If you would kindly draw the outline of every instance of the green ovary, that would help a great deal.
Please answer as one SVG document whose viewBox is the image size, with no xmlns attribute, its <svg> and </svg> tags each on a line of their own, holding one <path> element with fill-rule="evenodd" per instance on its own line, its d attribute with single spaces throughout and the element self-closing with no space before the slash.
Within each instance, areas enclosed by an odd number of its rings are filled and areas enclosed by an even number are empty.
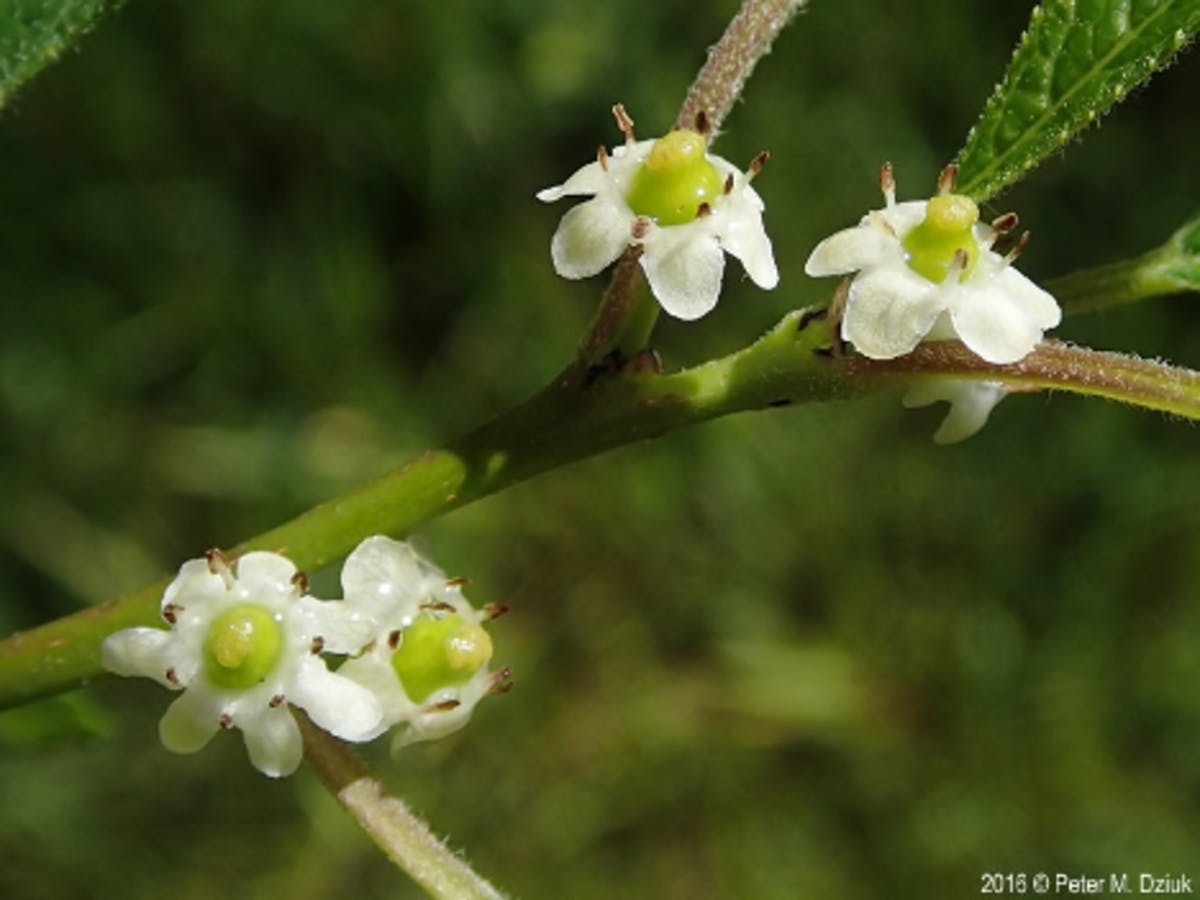
<svg viewBox="0 0 1200 900">
<path fill-rule="evenodd" d="M 711 204 L 723 193 L 723 182 L 721 176 L 707 158 L 705 140 L 699 133 L 678 129 L 669 133 L 655 142 L 648 155 L 633 176 L 626 199 L 631 210 L 637 215 L 652 218 L 661 226 L 684 224 L 695 219 L 702 204 Z"/>
<path fill-rule="evenodd" d="M 908 266 L 930 281 L 939 283 L 944 280 L 957 251 L 965 251 L 968 259 L 959 280 L 965 280 L 973 270 L 979 255 L 979 247 L 972 230 L 979 217 L 978 207 L 969 197 L 945 193 L 930 200 L 927 205 L 925 219 L 904 236 L 902 244 L 908 253 Z"/>
<path fill-rule="evenodd" d="M 212 684 L 223 689 L 240 690 L 251 688 L 261 682 L 275 667 L 281 655 L 282 643 L 282 632 L 279 624 L 268 610 L 248 603 L 233 607 L 219 616 L 211 623 L 203 645 L 203 657 L 205 673 Z"/>
<path fill-rule="evenodd" d="M 392 657 L 391 663 L 409 698 L 419 704 L 438 689 L 463 685 L 491 658 L 493 649 L 490 637 L 480 625 L 465 620 L 456 613 L 439 618 L 421 618 L 404 630 L 401 643 Z"/>
</svg>

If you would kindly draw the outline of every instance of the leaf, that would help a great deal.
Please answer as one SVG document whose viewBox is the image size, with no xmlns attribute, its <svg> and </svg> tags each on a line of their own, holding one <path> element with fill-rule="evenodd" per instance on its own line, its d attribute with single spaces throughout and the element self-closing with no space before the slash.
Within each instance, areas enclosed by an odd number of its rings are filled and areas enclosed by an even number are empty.
<svg viewBox="0 0 1200 900">
<path fill-rule="evenodd" d="M 0 0 L 0 109 L 8 105 L 18 88 L 55 60 L 92 28 L 102 15 L 119 7 L 125 0 Z"/>
<path fill-rule="evenodd" d="M 980 201 L 987 198 L 1013 183 L 1057 150 L 1170 61 L 1200 28 L 1200 0 L 1049 0 L 1033 10 L 1031 19 L 1002 82 L 997 86 L 959 156 L 959 190 Z"/>
</svg>

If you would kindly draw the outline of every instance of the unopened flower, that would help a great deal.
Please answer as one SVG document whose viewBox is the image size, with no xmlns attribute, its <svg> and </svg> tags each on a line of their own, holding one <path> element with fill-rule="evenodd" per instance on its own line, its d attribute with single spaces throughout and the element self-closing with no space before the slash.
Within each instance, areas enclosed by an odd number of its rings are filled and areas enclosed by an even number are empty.
<svg viewBox="0 0 1200 900">
<path fill-rule="evenodd" d="M 1016 225 L 1016 215 L 1001 216 L 989 226 L 978 223 L 979 209 L 971 198 L 953 193 L 955 167 L 947 166 L 939 180 L 940 194 L 930 200 L 896 203 L 891 165 L 884 165 L 880 179 L 887 206 L 868 213 L 856 227 L 835 233 L 817 246 L 806 263 L 805 272 L 813 277 L 856 273 L 850 285 L 841 328 L 842 337 L 868 358 L 889 359 L 908 353 L 923 339 L 957 338 L 981 358 L 995 364 L 1012 363 L 1026 356 L 1043 337 L 1043 331 L 1058 325 L 1062 314 L 1054 297 L 1024 276 L 1011 264 L 1024 240 L 1005 258 L 991 250 L 996 238 Z"/>
<path fill-rule="evenodd" d="M 552 240 L 551 253 L 556 273 L 574 280 L 595 275 L 617 259 L 630 244 L 642 246 L 640 261 L 653 293 L 667 313 L 683 320 L 699 319 L 716 305 L 722 281 L 725 251 L 739 259 L 752 280 L 763 289 L 775 288 L 779 276 L 762 220 L 763 202 L 750 183 L 766 159 L 761 154 L 745 174 L 719 156 L 708 154 L 703 124 L 698 131 L 676 130 L 656 140 L 635 141 L 631 121 L 619 105 L 613 109 L 627 142 L 609 153 L 601 146 L 597 160 L 580 168 L 562 184 L 538 192 L 537 199 L 550 203 L 566 196 L 592 196 L 565 213 Z"/>
<path fill-rule="evenodd" d="M 495 608 L 474 609 L 462 594 L 460 580 L 448 579 L 407 544 L 377 535 L 364 541 L 347 559 L 342 576 L 346 603 L 379 615 L 380 636 L 364 653 L 346 661 L 338 672 L 373 692 L 382 704 L 383 716 L 372 737 L 399 726 L 393 741 L 393 750 L 414 742 L 439 738 L 465 726 L 480 698 L 507 689 L 508 670 L 487 671 L 493 648 L 483 623 L 500 612 Z"/>
<path fill-rule="evenodd" d="M 947 401 L 951 406 L 933 437 L 934 442 L 940 444 L 957 443 L 975 434 L 984 426 L 992 410 L 1009 391 L 1002 382 L 983 380 L 932 378 L 922 378 L 912 385 L 902 399 L 903 406 L 910 408 L 924 407 L 940 401 Z"/>
<path fill-rule="evenodd" d="M 328 669 L 320 652 L 350 653 L 358 650 L 369 636 L 366 619 L 338 601 L 322 601 L 305 595 L 306 579 L 287 558 L 269 552 L 247 552 L 232 566 L 214 550 L 206 558 L 186 561 L 162 597 L 161 612 L 170 629 L 135 628 L 118 631 L 103 641 L 103 665 L 118 675 L 150 677 L 172 690 L 182 690 L 160 721 L 160 736 L 166 748 L 179 753 L 195 752 L 205 746 L 219 728 L 240 728 L 252 763 L 272 778 L 292 773 L 302 758 L 302 739 L 288 704 L 303 708 L 318 726 L 345 740 L 362 741 L 377 730 L 382 714 L 380 703 L 369 690 Z"/>
</svg>

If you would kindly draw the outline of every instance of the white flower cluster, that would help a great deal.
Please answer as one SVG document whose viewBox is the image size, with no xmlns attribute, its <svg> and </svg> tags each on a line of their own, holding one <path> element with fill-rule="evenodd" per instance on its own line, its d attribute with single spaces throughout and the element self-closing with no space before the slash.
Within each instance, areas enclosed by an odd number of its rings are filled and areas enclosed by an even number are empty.
<svg viewBox="0 0 1200 900">
<path fill-rule="evenodd" d="M 160 611 L 169 628 L 131 628 L 111 634 L 102 645 L 103 666 L 119 675 L 148 677 L 181 693 L 160 721 L 160 736 L 166 748 L 179 753 L 196 752 L 220 729 L 241 729 L 252 764 L 272 778 L 290 774 L 299 766 L 303 751 L 301 735 L 288 705 L 303 709 L 315 724 L 345 741 L 366 741 L 397 728 L 393 747 L 443 736 L 465 725 L 481 697 L 507 689 L 508 670 L 487 671 L 493 645 L 482 623 L 502 610 L 495 606 L 476 611 L 464 597 L 458 580 L 449 580 L 405 543 L 378 536 L 367 539 L 350 555 L 342 571 L 343 600 L 321 600 L 307 595 L 307 579 L 283 555 L 251 551 L 232 563 L 217 551 L 185 563 L 164 593 Z M 337 671 L 330 670 L 325 654 L 350 655 Z"/>
</svg>

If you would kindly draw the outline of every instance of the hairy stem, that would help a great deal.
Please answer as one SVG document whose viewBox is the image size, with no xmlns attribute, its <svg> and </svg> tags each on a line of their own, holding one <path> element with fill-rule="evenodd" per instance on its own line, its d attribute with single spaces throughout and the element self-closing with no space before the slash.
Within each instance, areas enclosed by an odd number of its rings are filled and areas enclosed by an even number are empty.
<svg viewBox="0 0 1200 900">
<path fill-rule="evenodd" d="M 463 858 L 452 851 L 398 798 L 388 796 L 381 782 L 370 774 L 365 765 L 348 747 L 312 724 L 304 714 L 297 712 L 304 740 L 305 759 L 326 786 L 372 839 L 397 866 L 409 874 L 430 896 L 447 900 L 499 900 L 502 896 L 493 886 L 475 872 Z"/>
</svg>

